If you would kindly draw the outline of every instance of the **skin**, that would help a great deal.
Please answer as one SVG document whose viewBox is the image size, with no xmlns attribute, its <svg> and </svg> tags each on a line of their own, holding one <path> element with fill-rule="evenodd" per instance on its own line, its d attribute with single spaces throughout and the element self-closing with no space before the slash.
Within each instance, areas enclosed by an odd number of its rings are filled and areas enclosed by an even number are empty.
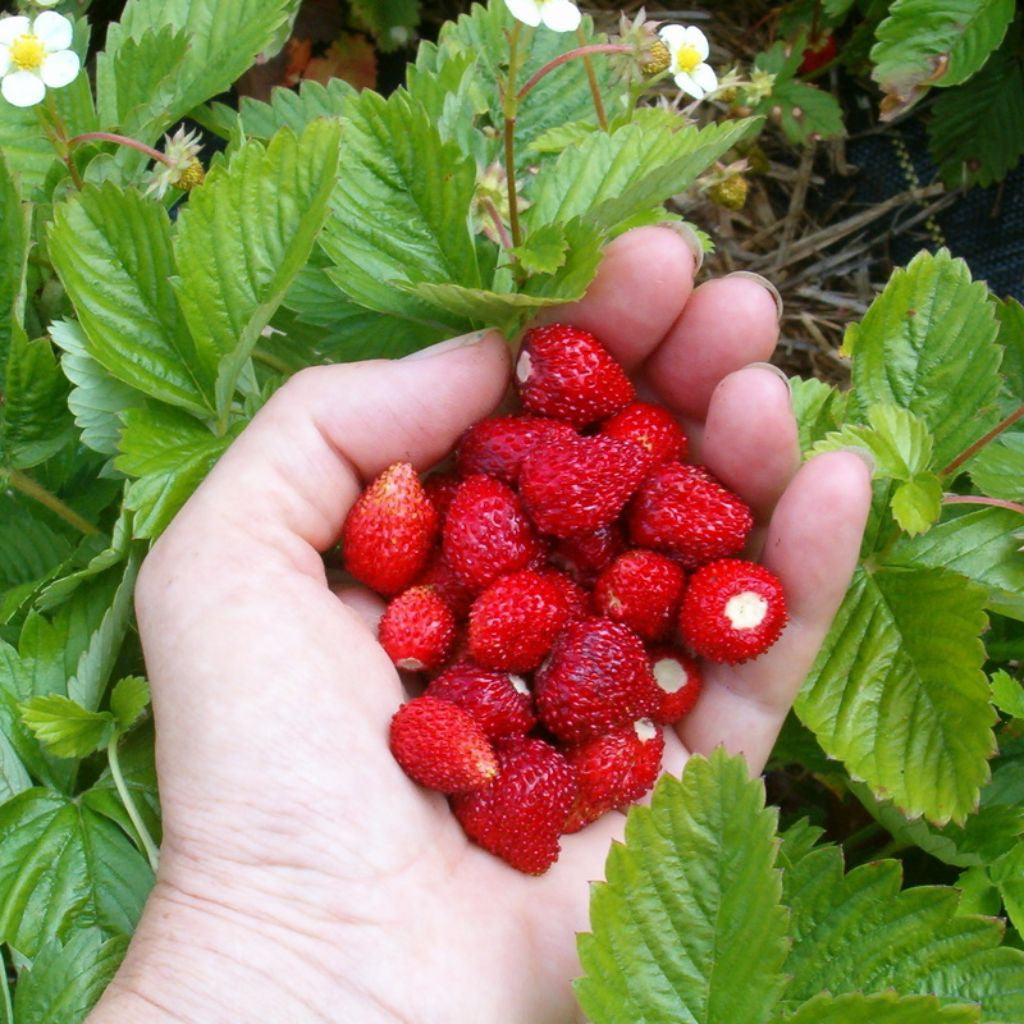
<svg viewBox="0 0 1024 1024">
<path fill-rule="evenodd" d="M 542 878 L 522 876 L 467 841 L 441 796 L 415 786 L 387 751 L 388 720 L 404 697 L 401 680 L 374 638 L 379 602 L 353 587 L 332 586 L 320 555 L 337 541 L 346 512 L 366 482 L 397 459 L 425 469 L 448 452 L 463 429 L 498 406 L 510 378 L 508 347 L 492 332 L 481 339 L 455 340 L 403 360 L 320 367 L 297 374 L 266 404 L 154 547 L 138 579 L 137 612 L 153 694 L 164 833 L 159 877 L 125 961 L 89 1024 L 268 1021 L 562 1024 L 579 1019 L 570 984 L 579 971 L 574 934 L 587 928 L 588 882 L 602 877 L 609 842 L 622 836 L 624 817 L 613 813 L 564 842 L 560 861 Z M 747 364 L 767 360 L 777 340 L 777 312 L 769 291 L 750 279 L 726 278 L 693 287 L 693 259 L 680 237 L 664 228 L 643 228 L 610 244 L 598 276 L 584 300 L 546 315 L 594 329 L 634 375 L 641 390 L 678 410 L 697 457 L 754 506 L 763 561 L 785 582 L 792 622 L 770 653 L 741 667 L 708 666 L 706 688 L 693 712 L 669 738 L 665 769 L 679 773 L 690 751 L 706 753 L 719 745 L 745 754 L 753 772 L 759 772 L 844 592 L 854 567 L 870 499 L 869 470 L 853 453 L 826 454 L 801 467 L 787 385 L 771 370 Z"/>
</svg>

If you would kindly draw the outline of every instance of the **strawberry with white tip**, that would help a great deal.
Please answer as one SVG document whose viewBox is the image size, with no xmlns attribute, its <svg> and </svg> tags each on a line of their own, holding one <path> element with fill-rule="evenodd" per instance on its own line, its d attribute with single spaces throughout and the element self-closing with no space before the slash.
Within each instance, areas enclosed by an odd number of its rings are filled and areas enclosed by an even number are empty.
<svg viewBox="0 0 1024 1024">
<path fill-rule="evenodd" d="M 651 717 L 658 724 L 671 725 L 676 723 L 692 710 L 696 703 L 702 687 L 702 679 L 698 663 L 692 658 L 678 651 L 665 647 L 655 647 L 649 652 L 654 678 L 661 692 L 661 703 Z"/>
</svg>

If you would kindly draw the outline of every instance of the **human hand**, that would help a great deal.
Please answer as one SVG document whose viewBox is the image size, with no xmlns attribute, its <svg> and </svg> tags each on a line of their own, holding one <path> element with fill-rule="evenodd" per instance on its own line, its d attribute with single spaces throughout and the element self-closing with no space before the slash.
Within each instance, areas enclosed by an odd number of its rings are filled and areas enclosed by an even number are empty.
<svg viewBox="0 0 1024 1024">
<path fill-rule="evenodd" d="M 140 575 L 136 605 L 153 695 L 164 834 L 159 877 L 124 964 L 89 1022 L 414 1021 L 418 1024 L 563 1024 L 577 1017 L 570 981 L 579 972 L 574 933 L 587 928 L 588 881 L 601 877 L 611 839 L 621 836 L 624 818 L 613 813 L 563 841 L 561 859 L 541 878 L 522 875 L 468 842 L 441 795 L 418 788 L 403 774 L 387 748 L 388 721 L 405 696 L 399 676 L 374 638 L 376 599 L 352 586 L 331 586 L 319 554 L 332 546 L 363 484 L 398 459 L 424 469 L 445 455 L 463 429 L 495 408 L 509 381 L 508 347 L 493 333 L 473 343 L 442 346 L 400 361 L 313 368 L 297 375 L 268 402 L 156 544 Z M 724 744 L 759 772 L 828 628 L 854 569 L 870 498 L 869 470 L 850 452 L 822 455 L 800 469 L 797 436 L 786 384 L 773 371 L 747 364 L 768 358 L 778 337 L 772 294 L 755 282 L 734 276 L 692 288 L 692 255 L 676 233 L 644 227 L 612 242 L 587 298 L 552 315 L 595 331 L 648 393 L 679 412 L 698 460 L 749 502 L 762 523 L 763 561 L 784 581 L 791 620 L 781 640 L 764 656 L 741 666 L 708 665 L 702 697 L 666 746 L 665 769 L 678 774 L 688 755 Z"/>
</svg>

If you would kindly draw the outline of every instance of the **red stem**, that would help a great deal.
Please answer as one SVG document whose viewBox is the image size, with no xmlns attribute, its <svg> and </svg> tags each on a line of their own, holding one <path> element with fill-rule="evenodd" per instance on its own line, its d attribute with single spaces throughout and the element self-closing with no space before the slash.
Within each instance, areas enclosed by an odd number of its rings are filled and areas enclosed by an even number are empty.
<svg viewBox="0 0 1024 1024">
<path fill-rule="evenodd" d="M 535 72 L 519 91 L 517 95 L 517 101 L 521 102 L 523 99 L 540 80 L 556 68 L 569 61 L 578 57 L 587 57 L 592 54 L 607 53 L 633 53 L 633 47 L 619 44 L 593 44 L 571 50 L 555 58 Z"/>
<path fill-rule="evenodd" d="M 509 249 L 513 248 L 512 240 L 503 222 L 498 209 L 493 200 L 489 198 L 483 198 L 482 203 L 483 207 L 493 222 L 496 231 L 504 248 Z"/>
<path fill-rule="evenodd" d="M 67 141 L 68 146 L 72 148 L 77 145 L 89 141 L 107 141 L 133 148 L 155 160 L 170 166 L 172 162 L 166 155 L 151 147 L 135 139 L 110 132 L 95 131 L 77 135 Z"/>
<path fill-rule="evenodd" d="M 1024 416 L 1024 405 L 1022 405 L 1013 412 L 980 439 L 970 446 L 947 465 L 940 475 L 945 477 L 965 462 L 996 437 Z"/>
<path fill-rule="evenodd" d="M 942 500 L 942 504 L 975 504 L 1005 508 L 1024 515 L 1024 504 L 1002 499 L 991 498 L 985 496 L 963 495 L 945 495 Z"/>
</svg>

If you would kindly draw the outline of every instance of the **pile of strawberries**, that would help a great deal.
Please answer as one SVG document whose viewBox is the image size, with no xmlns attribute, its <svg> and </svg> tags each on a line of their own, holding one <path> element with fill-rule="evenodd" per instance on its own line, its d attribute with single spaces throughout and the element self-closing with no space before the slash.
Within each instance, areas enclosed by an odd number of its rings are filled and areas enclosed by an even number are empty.
<svg viewBox="0 0 1024 1024">
<path fill-rule="evenodd" d="M 692 710 L 702 684 L 696 657 L 733 664 L 755 657 L 776 641 L 787 619 L 780 581 L 762 566 L 735 557 L 744 547 L 754 519 L 748 506 L 701 467 L 686 463 L 687 439 L 669 411 L 639 400 L 623 369 L 589 332 L 558 323 L 526 333 L 514 377 L 524 413 L 478 421 L 460 438 L 453 470 L 434 472 L 421 482 L 411 465 L 396 462 L 371 483 L 347 516 L 342 539 L 345 566 L 353 576 L 390 600 L 379 626 L 379 640 L 397 667 L 425 674 L 426 691 L 399 708 L 391 723 L 390 749 L 410 778 L 449 795 L 452 809 L 469 838 L 521 871 L 540 875 L 557 859 L 560 835 L 580 830 L 606 812 L 635 802 L 652 787 L 661 769 L 663 729 Z"/>
</svg>

